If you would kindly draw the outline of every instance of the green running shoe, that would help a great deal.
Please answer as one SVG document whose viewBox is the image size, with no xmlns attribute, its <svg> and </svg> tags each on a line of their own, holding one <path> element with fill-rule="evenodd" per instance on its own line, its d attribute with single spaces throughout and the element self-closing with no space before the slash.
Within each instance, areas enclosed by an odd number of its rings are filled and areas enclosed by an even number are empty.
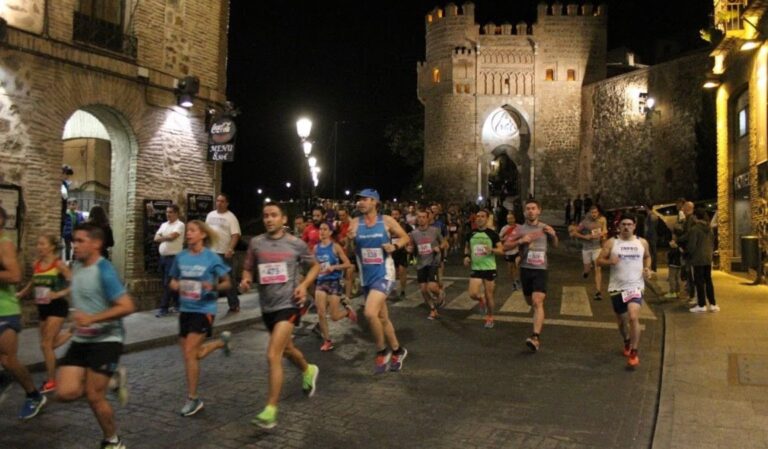
<svg viewBox="0 0 768 449">
<path fill-rule="evenodd" d="M 275 406 L 267 405 L 262 412 L 255 417 L 251 422 L 252 424 L 264 429 L 270 429 L 274 428 L 277 424 L 277 407 Z"/>
<path fill-rule="evenodd" d="M 318 366 L 313 364 L 309 364 L 307 370 L 303 373 L 303 377 L 302 388 L 304 393 L 307 397 L 311 397 L 315 394 L 316 390 L 316 384 L 317 378 L 319 374 L 319 370 Z"/>
</svg>

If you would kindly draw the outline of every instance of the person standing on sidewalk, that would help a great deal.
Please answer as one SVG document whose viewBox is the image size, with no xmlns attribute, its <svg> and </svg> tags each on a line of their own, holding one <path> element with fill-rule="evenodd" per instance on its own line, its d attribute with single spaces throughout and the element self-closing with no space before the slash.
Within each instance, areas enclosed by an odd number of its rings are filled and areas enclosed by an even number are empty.
<svg viewBox="0 0 768 449">
<path fill-rule="evenodd" d="M 713 246 L 713 235 L 705 208 L 698 208 L 694 214 L 694 221 L 689 230 L 688 241 L 689 261 L 693 269 L 693 276 L 698 300 L 697 305 L 688 310 L 694 313 L 707 312 L 707 300 L 709 304 L 709 312 L 719 312 L 720 308 L 716 303 L 711 273 Z"/>
<path fill-rule="evenodd" d="M 67 202 L 67 208 L 62 220 L 62 238 L 63 236 L 65 246 L 64 251 L 64 259 L 67 263 L 72 260 L 72 244 L 74 228 L 81 223 L 85 222 L 85 219 L 81 211 L 78 210 L 78 201 L 75 199 L 69 199 Z"/>
<path fill-rule="evenodd" d="M 259 427 L 268 429 L 277 426 L 278 403 L 284 380 L 282 361 L 284 356 L 302 372 L 302 387 L 304 394 L 311 398 L 315 393 L 319 367 L 308 363 L 304 355 L 293 343 L 293 329 L 300 323 L 301 314 L 299 309 L 307 299 L 307 288 L 315 282 L 321 268 L 303 240 L 287 233 L 284 228 L 288 218 L 279 204 L 270 202 L 263 207 L 263 217 L 266 233 L 252 238 L 249 244 L 239 290 L 246 293 L 256 281 L 263 320 L 270 334 L 267 350 L 269 369 L 269 387 L 266 407 L 250 422 Z M 302 263 L 310 267 L 305 277 L 300 280 L 300 270 Z"/>
<path fill-rule="evenodd" d="M 428 210 L 418 210 L 417 215 L 416 228 L 409 233 L 410 242 L 407 247 L 407 251 L 413 254 L 416 260 L 417 278 L 421 294 L 430 311 L 428 316 L 428 320 L 436 320 L 439 316 L 437 310 L 444 302 L 444 291 L 439 287 L 437 273 L 441 258 L 441 249 L 447 247 L 448 243 L 437 228 L 429 225 L 430 218 Z"/>
<path fill-rule="evenodd" d="M 73 318 L 76 328 L 70 347 L 61 362 L 58 372 L 56 398 L 61 401 L 73 401 L 85 395 L 103 433 L 102 449 L 124 449 L 125 445 L 117 435 L 113 410 L 106 398 L 106 391 L 111 377 L 117 369 L 125 337 L 125 333 L 122 318 L 135 312 L 135 305 L 110 262 L 101 256 L 103 242 L 105 238 L 103 230 L 94 224 L 84 223 L 75 228 L 73 245 L 76 262 L 73 267 L 71 290 L 72 303 L 75 309 Z"/>
<path fill-rule="evenodd" d="M 675 229 L 675 233 L 677 237 L 677 242 L 681 249 L 682 259 L 682 277 L 685 282 L 687 296 L 691 303 L 690 305 L 695 305 L 696 302 L 694 298 L 695 290 L 695 286 L 693 276 L 693 267 L 690 261 L 691 256 L 688 247 L 688 242 L 691 228 L 695 218 L 693 215 L 694 211 L 694 202 L 687 201 L 682 204 L 681 213 L 684 218 Z"/>
<path fill-rule="evenodd" d="M 176 255 L 182 251 L 185 232 L 185 225 L 179 218 L 179 207 L 176 205 L 171 205 L 166 208 L 166 213 L 167 221 L 163 223 L 155 234 L 154 241 L 159 242 L 160 266 L 162 277 L 162 284 L 163 292 L 159 309 L 155 316 L 160 317 L 168 316 L 169 308 L 178 306 L 178 294 L 171 289 L 169 285 L 170 279 L 170 271 L 175 259 Z"/>
<path fill-rule="evenodd" d="M 228 195 L 221 193 L 216 197 L 216 209 L 208 213 L 205 223 L 213 229 L 216 233 L 216 245 L 211 249 L 220 256 L 226 264 L 233 268 L 233 259 L 236 247 L 241 235 L 241 231 L 238 219 L 228 208 L 230 203 Z M 237 288 L 233 285 L 226 293 L 230 313 L 235 313 L 240 311 L 240 302 L 238 297 Z M 234 278 L 231 282 L 234 284 Z"/>
<path fill-rule="evenodd" d="M 681 253 L 675 237 L 669 243 L 669 249 L 667 252 L 668 276 L 669 292 L 663 297 L 669 299 L 679 299 L 680 281 Z"/>
<path fill-rule="evenodd" d="M 30 419 L 36 416 L 48 400 L 34 386 L 33 381 L 25 365 L 20 362 L 17 356 L 18 346 L 18 335 L 22 330 L 21 317 L 21 310 L 15 290 L 15 284 L 21 281 L 22 274 L 18 263 L 15 244 L 3 231 L 7 216 L 6 210 L 0 207 L 0 362 L 6 371 L 0 374 L 0 398 L 1 400 L 12 383 L 9 375 L 19 383 L 26 393 L 26 399 L 18 415 L 19 419 Z"/>
<path fill-rule="evenodd" d="M 619 223 L 619 235 L 606 241 L 597 260 L 598 265 L 610 267 L 609 290 L 613 308 L 617 318 L 619 331 L 624 341 L 623 353 L 627 360 L 627 365 L 632 368 L 639 366 L 638 347 L 641 330 L 639 320 L 640 309 L 642 305 L 644 289 L 644 279 L 649 279 L 651 275 L 651 258 L 647 242 L 643 238 L 635 236 L 636 218 L 630 215 L 622 214 Z"/>
<path fill-rule="evenodd" d="M 573 220 L 577 222 L 578 223 L 580 223 L 582 219 L 582 215 L 583 203 L 581 197 L 581 195 L 577 195 L 576 199 L 573 202 L 573 209 L 574 207 L 573 216 Z"/>
<path fill-rule="evenodd" d="M 594 295 L 594 300 L 601 300 L 602 272 L 601 267 L 595 263 L 600 254 L 602 243 L 608 235 L 606 218 L 601 216 L 597 206 L 591 206 L 588 216 L 580 223 L 571 236 L 577 239 L 581 240 L 582 246 L 583 278 L 587 279 L 594 264 L 596 293 Z"/>
<path fill-rule="evenodd" d="M 494 328 L 494 315 L 495 303 L 494 299 L 495 287 L 495 280 L 497 276 L 496 261 L 496 255 L 504 256 L 504 251 L 500 238 L 497 232 L 487 228 L 487 223 L 491 213 L 486 209 L 481 209 L 476 213 L 475 218 L 477 225 L 477 229 L 471 231 L 469 239 L 465 247 L 464 265 L 471 267 L 471 271 L 468 288 L 470 297 L 479 303 L 481 308 L 485 308 L 485 315 L 484 328 L 489 329 Z M 485 292 L 480 292 L 482 287 Z"/>
<path fill-rule="evenodd" d="M 536 199 L 528 199 L 525 203 L 525 223 L 518 227 L 519 238 L 505 243 L 505 249 L 510 249 L 518 247 L 521 255 L 520 276 L 524 296 L 528 304 L 533 307 L 533 333 L 526 339 L 525 343 L 532 352 L 537 352 L 540 348 L 540 335 L 543 329 L 545 314 L 543 303 L 546 297 L 548 278 L 548 264 L 547 251 L 550 244 L 556 248 L 559 242 L 556 232 L 551 226 L 539 221 L 542 206 Z"/>
</svg>

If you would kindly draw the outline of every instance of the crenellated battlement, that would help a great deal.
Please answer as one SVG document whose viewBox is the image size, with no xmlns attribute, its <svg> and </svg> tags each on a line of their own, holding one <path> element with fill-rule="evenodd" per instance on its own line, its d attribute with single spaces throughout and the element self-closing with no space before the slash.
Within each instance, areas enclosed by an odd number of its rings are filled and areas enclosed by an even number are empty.
<svg viewBox="0 0 768 449">
<path fill-rule="evenodd" d="M 537 15 L 539 20 L 546 17 L 558 16 L 577 17 L 603 17 L 607 16 L 607 5 L 603 3 L 596 6 L 590 3 L 586 3 L 582 5 L 574 4 L 564 4 L 557 1 L 551 4 L 547 3 L 540 3 L 537 8 Z"/>
<path fill-rule="evenodd" d="M 428 30 L 434 26 L 438 26 L 447 22 L 447 21 L 443 19 L 459 17 L 465 21 L 472 23 L 474 23 L 474 17 L 475 5 L 470 2 L 466 2 L 459 8 L 456 4 L 452 3 L 447 4 L 444 9 L 437 7 L 425 15 L 425 22 Z"/>
<path fill-rule="evenodd" d="M 508 22 L 498 25 L 492 22 L 486 24 L 480 27 L 480 35 L 517 35 L 526 36 L 532 34 L 532 29 L 525 21 L 520 21 L 514 26 Z"/>
</svg>

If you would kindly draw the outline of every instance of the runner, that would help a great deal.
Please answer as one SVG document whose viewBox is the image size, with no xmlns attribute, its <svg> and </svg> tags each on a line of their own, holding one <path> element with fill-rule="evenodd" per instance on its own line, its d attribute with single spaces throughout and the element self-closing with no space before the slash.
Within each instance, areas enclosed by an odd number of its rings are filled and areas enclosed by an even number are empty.
<svg viewBox="0 0 768 449">
<path fill-rule="evenodd" d="M 329 303 L 331 318 L 334 322 L 346 317 L 350 319 L 353 323 L 357 323 L 357 316 L 351 306 L 345 306 L 343 311 L 340 307 L 341 281 L 342 272 L 350 269 L 352 265 L 342 247 L 331 239 L 331 226 L 327 223 L 321 223 L 319 228 L 320 234 L 320 241 L 315 248 L 315 256 L 320 266 L 320 273 L 317 278 L 315 294 L 319 328 L 324 342 L 321 347 L 320 351 L 328 351 L 333 350 L 334 346 L 329 334 L 326 312 Z"/>
<path fill-rule="evenodd" d="M 267 355 L 269 366 L 269 388 L 266 407 L 251 421 L 254 425 L 268 429 L 277 426 L 278 402 L 284 379 L 282 358 L 286 356 L 303 374 L 302 389 L 309 398 L 315 394 L 319 369 L 316 365 L 308 364 L 303 354 L 294 344 L 292 339 L 294 327 L 298 325 L 300 320 L 300 307 L 307 297 L 307 288 L 315 281 L 320 270 L 320 266 L 310 252 L 306 244 L 300 239 L 286 233 L 283 228 L 287 219 L 285 212 L 278 203 L 271 202 L 264 205 L 263 216 L 266 233 L 255 237 L 250 241 L 246 257 L 240 289 L 243 293 L 249 291 L 256 275 L 262 318 L 270 334 L 267 350 Z M 300 263 L 309 264 L 310 267 L 306 276 L 299 282 Z"/>
<path fill-rule="evenodd" d="M 619 220 L 619 235 L 605 242 L 597 262 L 600 266 L 610 266 L 610 273 L 608 290 L 617 319 L 619 331 L 624 341 L 623 353 L 627 360 L 627 366 L 634 368 L 639 365 L 638 348 L 641 330 L 639 320 L 639 316 L 643 300 L 644 284 L 644 278 L 649 279 L 651 275 L 651 258 L 648 245 L 645 239 L 635 236 L 636 217 L 625 214 Z"/>
<path fill-rule="evenodd" d="M 408 258 L 408 253 L 406 250 L 406 245 L 398 245 L 400 239 L 391 234 L 391 239 L 393 244 L 397 245 L 400 248 L 391 254 L 396 270 L 397 277 L 400 285 L 400 299 L 404 301 L 406 294 Z M 405 222 L 402 216 L 402 213 L 399 207 L 394 207 L 391 212 L 391 217 L 404 229 L 406 233 L 410 233 L 413 229 L 410 225 Z"/>
<path fill-rule="evenodd" d="M 26 399 L 18 415 L 19 419 L 30 419 L 36 416 L 47 402 L 46 397 L 39 392 L 34 386 L 32 378 L 25 366 L 19 360 L 17 356 L 18 346 L 18 335 L 21 331 L 21 309 L 15 293 L 15 284 L 21 281 L 21 270 L 18 263 L 15 245 L 11 239 L 3 231 L 7 218 L 6 210 L 0 207 L 0 362 L 5 370 L 0 376 L 0 401 L 4 396 L 11 384 L 11 376 L 20 384 L 26 393 Z"/>
<path fill-rule="evenodd" d="M 69 304 L 66 298 L 69 294 L 68 282 L 71 278 L 71 273 L 67 265 L 56 254 L 58 237 L 51 234 L 47 234 L 38 238 L 36 248 L 39 256 L 33 265 L 33 277 L 24 289 L 16 293 L 19 299 L 25 298 L 33 292 L 39 318 L 40 344 L 44 358 L 47 376 L 40 389 L 41 394 L 55 391 L 56 357 L 54 350 L 68 341 L 72 335 L 71 331 L 60 333 L 63 324 L 69 312 Z"/>
<path fill-rule="evenodd" d="M 365 189 L 356 194 L 358 210 L 363 214 L 353 220 L 347 237 L 353 240 L 358 261 L 365 300 L 365 315 L 370 325 L 377 351 L 375 362 L 374 374 L 401 370 L 408 353 L 406 348 L 400 346 L 396 336 L 393 324 L 390 319 L 386 300 L 395 283 L 395 271 L 391 253 L 408 244 L 409 237 L 396 221 L 390 216 L 377 214 L 377 206 L 380 201 L 379 193 L 373 189 Z M 390 239 L 391 233 L 400 240 L 394 245 Z"/>
<path fill-rule="evenodd" d="M 357 293 L 359 289 L 359 277 L 355 275 L 357 268 L 356 259 L 354 250 L 347 237 L 351 221 L 348 210 L 344 207 L 340 207 L 338 211 L 339 221 L 339 225 L 336 231 L 336 240 L 343 247 L 352 267 L 344 271 L 344 286 L 345 294 L 342 298 L 342 302 L 354 297 Z"/>
<path fill-rule="evenodd" d="M 417 215 L 417 228 L 409 233 L 410 241 L 407 248 L 409 253 L 415 253 L 417 273 L 417 278 L 422 296 L 430 311 L 427 319 L 434 320 L 440 317 L 436 308 L 444 306 L 444 292 L 437 283 L 437 272 L 441 258 L 441 249 L 447 247 L 448 243 L 442 236 L 437 228 L 429 225 L 429 213 L 425 210 L 418 210 Z"/>
<path fill-rule="evenodd" d="M 460 225 L 461 218 L 456 205 L 450 205 L 447 217 L 448 245 L 448 253 L 459 253 L 461 248 L 459 240 L 459 236 L 461 229 L 461 223 Z"/>
<path fill-rule="evenodd" d="M 320 240 L 319 227 L 321 223 L 325 222 L 325 210 L 320 206 L 316 206 L 312 209 L 311 216 L 311 221 L 305 228 L 300 238 L 308 245 L 310 252 L 314 252 L 314 248 Z"/>
<path fill-rule="evenodd" d="M 518 274 L 519 254 L 519 249 L 515 247 L 504 252 L 504 258 L 507 263 L 513 290 L 514 292 L 520 288 L 520 283 Z M 506 218 L 507 223 L 500 231 L 500 239 L 504 242 L 517 238 L 517 227 L 516 218 L 513 211 L 509 211 Z"/>
<path fill-rule="evenodd" d="M 122 318 L 134 312 L 135 305 L 110 262 L 101 256 L 101 247 L 104 241 L 104 231 L 99 227 L 88 222 L 75 227 L 73 244 L 76 263 L 72 266 L 71 297 L 74 308 L 73 319 L 76 327 L 72 342 L 60 364 L 57 376 L 56 398 L 61 401 L 74 401 L 82 396 L 86 397 L 103 433 L 101 449 L 122 449 L 126 447 L 117 434 L 113 410 L 106 398 L 106 391 L 111 377 L 117 369 L 125 336 Z"/>
<path fill-rule="evenodd" d="M 479 302 L 481 308 L 485 309 L 485 318 L 484 327 L 489 329 L 494 327 L 494 314 L 495 303 L 494 299 L 495 281 L 497 276 L 495 255 L 503 255 L 504 251 L 498 234 L 493 230 L 486 228 L 490 212 L 486 209 L 481 209 L 475 215 L 477 229 L 471 231 L 465 250 L 464 266 L 471 266 L 471 273 L 469 283 L 469 294 L 472 299 Z M 484 293 L 480 292 L 482 286 Z"/>
<path fill-rule="evenodd" d="M 577 226 L 572 237 L 581 240 L 582 246 L 583 276 L 584 280 L 588 277 L 594 262 L 595 276 L 595 284 L 596 292 L 594 296 L 594 300 L 601 300 L 602 270 L 595 262 L 599 256 L 601 251 L 602 243 L 608 235 L 606 219 L 600 215 L 598 207 L 594 205 L 589 208 L 588 216 Z"/>
<path fill-rule="evenodd" d="M 181 416 L 190 417 L 205 407 L 203 401 L 199 398 L 197 390 L 200 374 L 199 361 L 219 349 L 223 349 L 226 356 L 231 352 L 229 341 L 232 335 L 228 331 L 222 332 L 220 340 L 205 342 L 206 338 L 211 337 L 217 308 L 218 292 L 231 290 L 230 267 L 224 263 L 220 256 L 209 248 L 215 244 L 218 235 L 205 222 L 194 220 L 187 223 L 185 234 L 187 249 L 181 251 L 175 258 L 169 274 L 170 278 L 170 289 L 179 293 L 180 308 L 179 323 L 179 344 L 184 358 L 187 386 L 187 399 L 180 411 Z"/>
<path fill-rule="evenodd" d="M 546 297 L 548 264 L 547 257 L 547 250 L 550 243 L 556 248 L 559 241 L 555 231 L 552 227 L 539 221 L 541 206 L 537 200 L 530 198 L 525 201 L 525 214 L 526 222 L 517 228 L 518 239 L 507 242 L 506 249 L 519 248 L 521 258 L 520 269 L 520 277 L 524 295 L 527 303 L 533 307 L 533 331 L 531 336 L 526 339 L 526 344 L 532 352 L 537 352 L 540 348 L 540 337 L 543 327 L 545 315 L 543 304 Z"/>
</svg>

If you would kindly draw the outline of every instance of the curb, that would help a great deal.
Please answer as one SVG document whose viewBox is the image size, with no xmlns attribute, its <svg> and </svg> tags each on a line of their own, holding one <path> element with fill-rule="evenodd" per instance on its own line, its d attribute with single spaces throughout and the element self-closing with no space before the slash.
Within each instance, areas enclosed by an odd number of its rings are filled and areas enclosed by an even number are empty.
<svg viewBox="0 0 768 449">
<path fill-rule="evenodd" d="M 660 376 L 658 394 L 658 402 L 653 432 L 653 436 L 650 447 L 652 449 L 664 449 L 670 447 L 671 438 L 670 433 L 672 428 L 670 424 L 674 414 L 672 397 L 674 396 L 669 378 L 673 370 L 674 360 L 673 362 L 672 338 L 670 334 L 671 327 L 669 321 L 674 321 L 674 318 L 670 316 L 669 310 L 664 309 L 663 332 L 664 336 L 663 343 L 662 358 L 661 362 L 662 368 Z"/>
</svg>

